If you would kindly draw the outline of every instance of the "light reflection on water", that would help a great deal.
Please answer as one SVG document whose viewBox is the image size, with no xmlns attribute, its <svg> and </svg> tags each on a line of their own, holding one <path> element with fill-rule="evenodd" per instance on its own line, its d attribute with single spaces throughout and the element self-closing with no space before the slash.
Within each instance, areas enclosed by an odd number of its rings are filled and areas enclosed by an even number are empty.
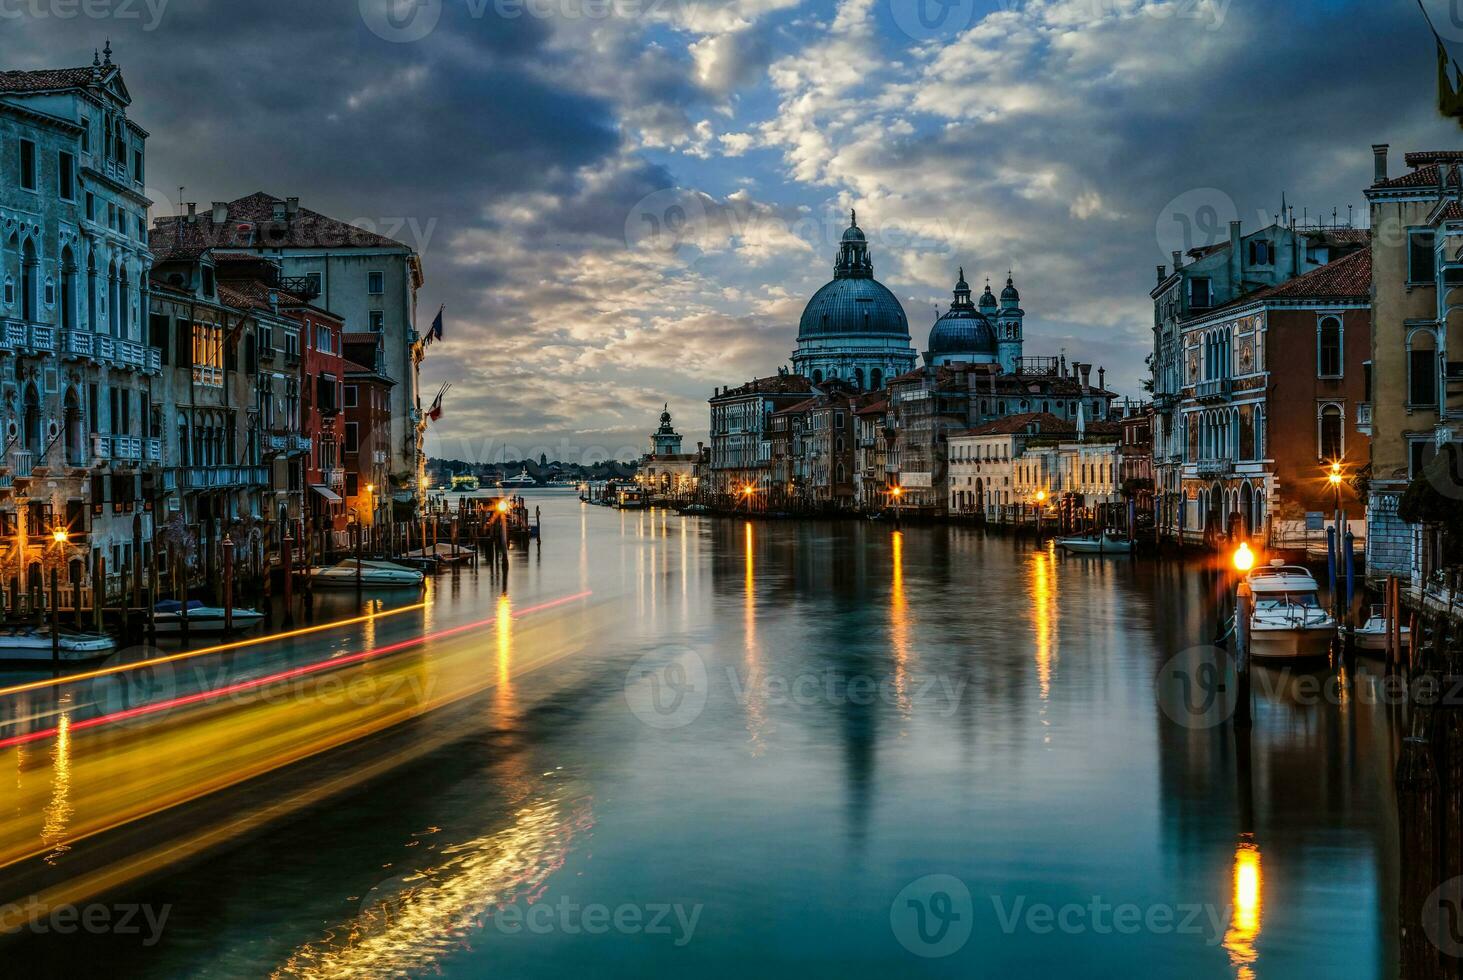
<svg viewBox="0 0 1463 980">
<path fill-rule="evenodd" d="M 624 513 L 544 496 L 545 542 L 512 559 L 507 598 L 486 577 L 436 580 L 430 620 L 438 629 L 500 613 L 484 637 L 478 670 L 493 683 L 473 712 L 419 726 L 458 741 L 276 831 L 135 891 L 176 902 L 169 939 L 158 950 L 123 952 L 118 962 L 145 976 L 191 975 L 214 963 L 222 975 L 357 976 L 441 971 L 446 977 L 688 975 L 726 977 L 1027 975 L 1035 964 L 1062 964 L 1080 974 L 1193 976 L 1394 975 L 1395 825 L 1390 787 L 1394 723 L 1384 710 L 1342 693 L 1339 704 L 1307 704 L 1295 683 L 1259 684 L 1252 736 L 1177 726 L 1156 707 L 1152 679 L 1170 655 L 1211 639 L 1222 584 L 1180 565 L 1067 556 L 966 529 L 680 518 L 662 511 Z M 478 918 L 492 903 L 518 893 L 567 895 L 581 902 L 704 902 L 702 930 L 682 949 L 642 935 L 506 937 Z M 993 901 L 1085 905 L 1093 899 L 1144 906 L 1204 903 L 1220 911 L 1215 935 L 1003 932 L 992 913 Z M 890 903 L 905 885 L 927 873 L 957 876 L 972 892 L 976 935 L 948 959 L 914 958 L 890 933 Z M 705 709 L 685 727 L 660 731 L 639 723 L 626 705 L 626 670 L 661 648 L 690 649 L 705 660 L 711 688 Z M 536 649 L 503 613 L 583 588 L 595 591 L 593 637 L 572 655 L 525 676 L 513 669 Z M 823 681 L 859 675 L 883 685 L 866 704 L 829 691 Z M 375 916 L 359 903 L 383 878 L 411 883 Z M 816 680 L 809 697 L 778 695 L 801 676 Z M 243 794 L 242 808 L 270 802 Z"/>
</svg>

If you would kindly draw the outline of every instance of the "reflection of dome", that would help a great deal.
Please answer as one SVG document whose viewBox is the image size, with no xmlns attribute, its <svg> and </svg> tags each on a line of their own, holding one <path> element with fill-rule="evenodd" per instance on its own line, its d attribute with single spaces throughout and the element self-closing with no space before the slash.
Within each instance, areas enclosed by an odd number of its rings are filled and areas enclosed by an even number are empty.
<svg viewBox="0 0 1463 980">
<path fill-rule="evenodd" d="M 929 335 L 927 355 L 932 364 L 952 361 L 992 361 L 997 353 L 997 339 L 995 330 L 987 317 L 974 306 L 961 268 L 953 293 L 954 298 L 948 311 L 937 320 Z"/>
</svg>

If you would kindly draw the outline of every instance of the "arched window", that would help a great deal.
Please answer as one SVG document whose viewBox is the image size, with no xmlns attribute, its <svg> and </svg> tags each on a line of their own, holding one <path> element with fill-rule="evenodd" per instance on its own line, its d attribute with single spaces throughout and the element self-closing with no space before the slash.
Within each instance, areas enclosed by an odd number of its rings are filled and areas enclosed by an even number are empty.
<svg viewBox="0 0 1463 980">
<path fill-rule="evenodd" d="M 861 390 L 864 388 L 864 372 L 861 367 L 854 370 L 854 379 L 856 387 Z"/>
<path fill-rule="evenodd" d="M 870 379 L 870 387 L 875 390 L 881 389 L 883 382 L 883 374 L 881 369 L 876 368 L 871 370 Z"/>
<path fill-rule="evenodd" d="M 814 369 L 812 376 L 813 384 L 821 384 L 823 380 L 823 373 L 821 369 Z"/>
<path fill-rule="evenodd" d="M 1341 377 L 1343 368 L 1342 353 L 1342 329 L 1340 320 L 1335 317 L 1326 317 L 1318 324 L 1318 375 L 1322 377 Z"/>
<path fill-rule="evenodd" d="M 1340 460 L 1344 454 L 1342 438 L 1342 415 L 1341 408 L 1334 404 L 1327 404 L 1321 411 L 1319 427 L 1319 449 L 1321 459 L 1329 461 Z"/>
<path fill-rule="evenodd" d="M 68 247 L 62 253 L 61 288 L 61 314 L 60 319 L 63 329 L 72 330 L 76 329 L 76 303 L 77 269 L 72 250 Z"/>
<path fill-rule="evenodd" d="M 39 266 L 35 246 L 28 237 L 22 246 L 21 259 L 21 316 L 23 320 L 34 322 L 38 319 L 39 291 Z"/>
</svg>

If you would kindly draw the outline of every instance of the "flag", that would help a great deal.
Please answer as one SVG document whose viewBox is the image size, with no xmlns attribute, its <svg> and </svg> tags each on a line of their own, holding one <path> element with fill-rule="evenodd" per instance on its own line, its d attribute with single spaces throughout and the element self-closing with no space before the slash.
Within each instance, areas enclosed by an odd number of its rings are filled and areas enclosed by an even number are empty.
<svg viewBox="0 0 1463 980">
<path fill-rule="evenodd" d="M 1435 36 L 1438 58 L 1438 110 L 1442 115 L 1450 117 L 1463 117 L 1463 93 L 1459 92 L 1458 87 L 1453 81 L 1459 77 L 1457 65 L 1453 62 L 1453 75 L 1450 79 L 1449 64 L 1451 60 L 1441 38 Z"/>
<path fill-rule="evenodd" d="M 450 388 L 451 384 L 444 384 L 439 390 L 432 404 L 426 414 L 428 420 L 434 422 L 438 420 L 442 417 L 443 413 L 442 401 L 444 396 Z"/>
<path fill-rule="evenodd" d="M 443 315 L 445 311 L 445 303 L 439 310 L 439 311 L 433 323 L 430 334 L 433 339 L 438 340 L 443 340 Z"/>
</svg>

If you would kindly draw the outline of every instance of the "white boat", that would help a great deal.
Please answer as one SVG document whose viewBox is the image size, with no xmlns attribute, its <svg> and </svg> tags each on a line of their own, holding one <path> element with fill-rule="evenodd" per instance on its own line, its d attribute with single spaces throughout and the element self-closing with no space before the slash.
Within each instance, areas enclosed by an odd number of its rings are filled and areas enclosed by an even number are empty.
<svg viewBox="0 0 1463 980">
<path fill-rule="evenodd" d="M 360 559 L 359 581 L 362 586 L 375 588 L 388 587 L 420 587 L 424 580 L 424 574 L 420 571 L 389 562 Z M 312 583 L 317 588 L 355 588 L 358 580 L 357 571 L 357 559 L 346 559 L 333 566 L 317 566 L 311 570 Z"/>
<path fill-rule="evenodd" d="M 499 486 L 505 488 L 532 488 L 537 486 L 537 481 L 527 473 L 526 467 L 519 475 L 503 479 L 498 482 Z"/>
<path fill-rule="evenodd" d="M 1090 536 L 1063 538 L 1057 539 L 1057 544 L 1068 552 L 1076 554 L 1108 554 L 1115 555 L 1130 554 L 1132 550 L 1132 543 L 1129 539 L 1115 537 L 1104 531 L 1102 535 L 1095 537 Z"/>
<path fill-rule="evenodd" d="M 190 600 L 188 606 L 188 630 L 190 635 L 211 635 L 229 632 L 225 627 L 225 610 L 221 607 L 206 606 L 200 600 Z M 156 632 L 161 635 L 181 634 L 183 627 L 181 604 L 178 600 L 166 600 L 156 604 L 154 611 L 154 621 Z M 232 632 L 243 632 L 258 626 L 266 618 L 264 614 L 253 610 L 234 608 L 232 612 Z"/>
<path fill-rule="evenodd" d="M 20 626 L 0 628 L 0 662 L 17 663 L 48 663 L 53 661 L 52 637 L 49 626 L 39 627 Z M 104 659 L 115 651 L 116 643 L 111 637 L 99 634 L 78 632 L 62 628 L 59 632 L 59 657 L 62 662 L 70 664 L 86 663 Z"/>
<path fill-rule="evenodd" d="M 1318 583 L 1307 569 L 1296 566 L 1287 566 L 1277 560 L 1272 564 L 1254 569 L 1246 579 L 1250 587 L 1252 605 L 1248 634 L 1251 655 L 1258 659 L 1301 659 L 1327 656 L 1338 629 L 1337 621 L 1320 605 Z"/>
<path fill-rule="evenodd" d="M 1387 625 L 1383 605 L 1372 605 L 1368 619 L 1362 626 L 1351 631 L 1355 646 L 1358 650 L 1377 653 L 1385 653 L 1387 646 Z M 1410 627 L 1399 624 L 1400 642 L 1402 651 L 1407 651 L 1410 647 Z"/>
</svg>

